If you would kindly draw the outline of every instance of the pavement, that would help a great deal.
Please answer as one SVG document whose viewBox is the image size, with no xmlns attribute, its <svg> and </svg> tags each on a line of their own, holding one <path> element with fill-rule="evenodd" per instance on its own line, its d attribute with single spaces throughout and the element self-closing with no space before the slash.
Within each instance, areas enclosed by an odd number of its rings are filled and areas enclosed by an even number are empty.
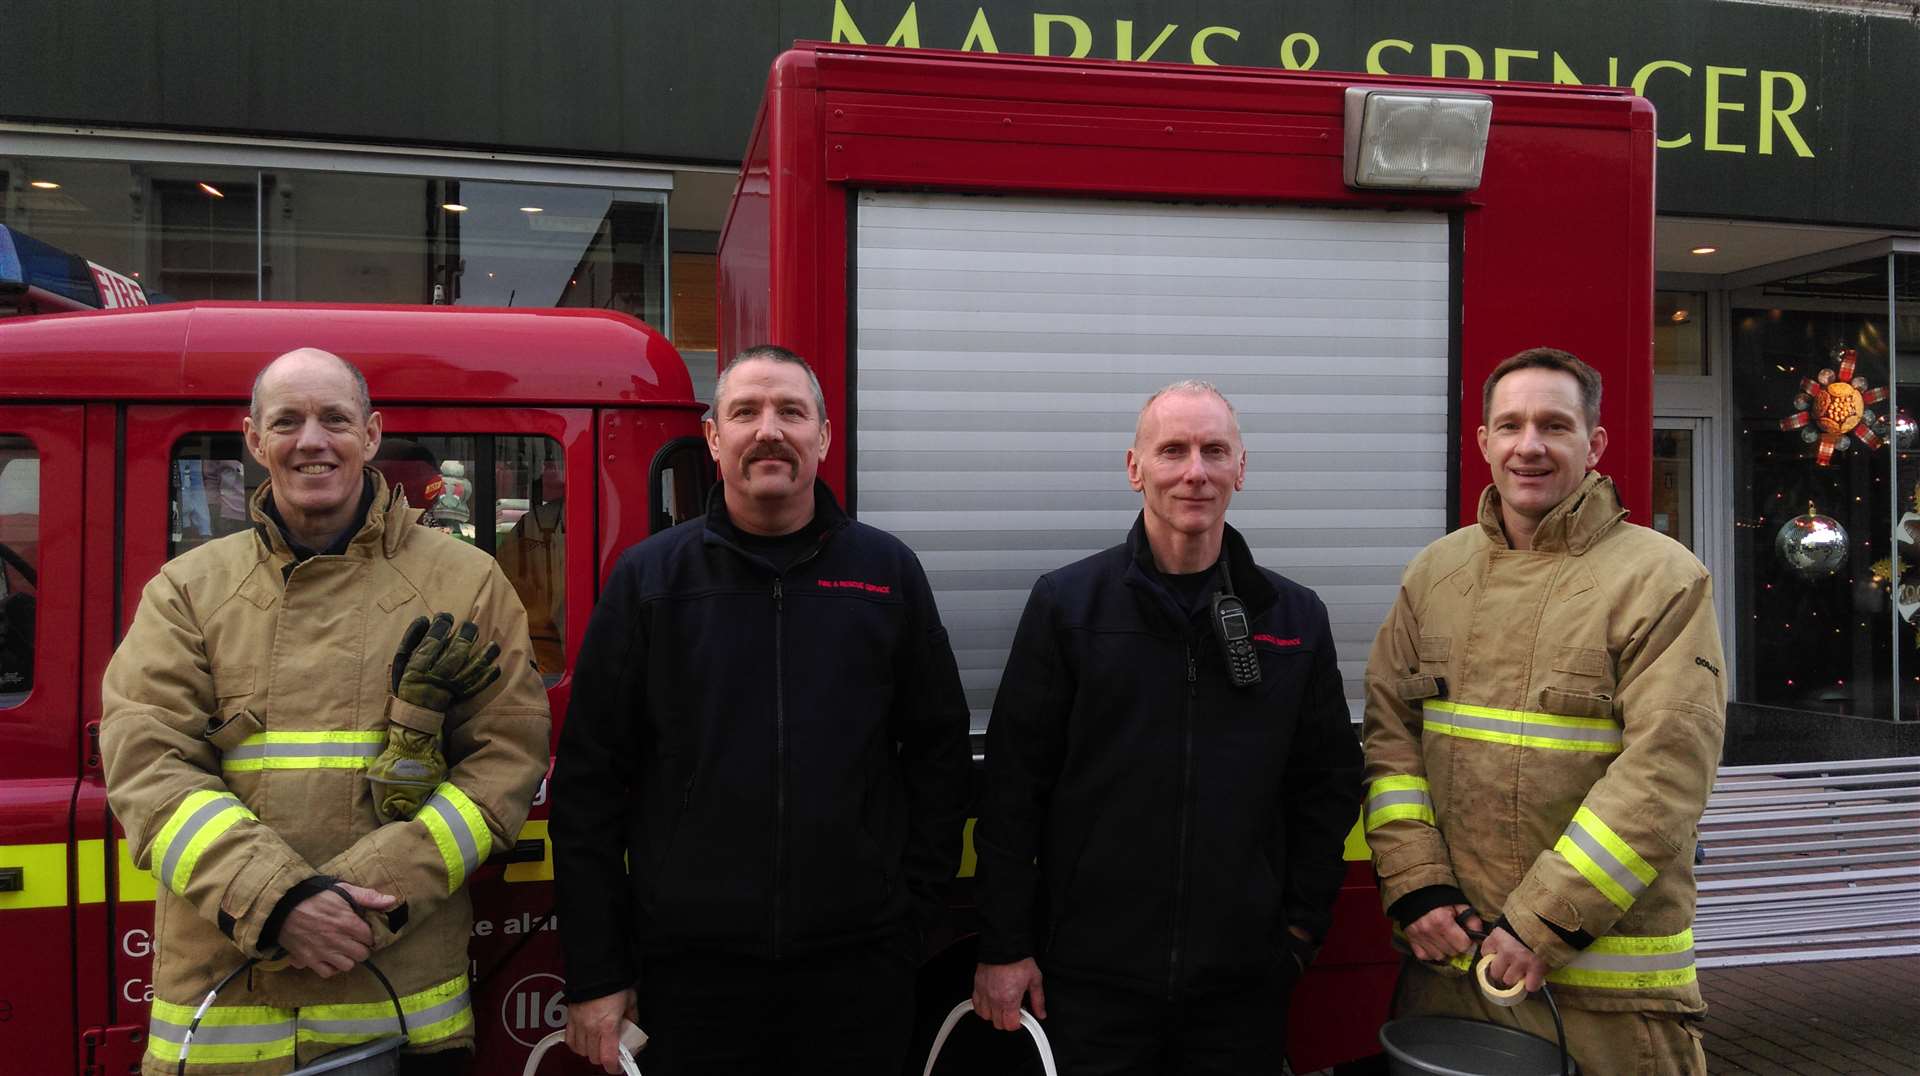
<svg viewBox="0 0 1920 1076">
<path fill-rule="evenodd" d="M 1705 1044 L 1712 1076 L 1811 1074 L 1897 1074 L 1907 1076 L 1920 1073 L 1920 956 L 1794 964 L 1703 969 L 1699 975 L 1709 1011 L 1705 1026 Z"/>
</svg>

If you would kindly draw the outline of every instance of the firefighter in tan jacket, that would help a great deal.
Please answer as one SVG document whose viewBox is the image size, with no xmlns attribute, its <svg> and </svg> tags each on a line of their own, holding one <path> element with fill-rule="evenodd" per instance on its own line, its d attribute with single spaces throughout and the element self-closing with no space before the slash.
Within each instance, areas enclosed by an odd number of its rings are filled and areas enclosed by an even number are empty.
<svg viewBox="0 0 1920 1076">
<path fill-rule="evenodd" d="M 226 974 L 253 957 L 261 963 L 225 985 L 190 1037 L 188 1072 L 276 1073 L 397 1030 L 393 1000 L 364 964 L 371 958 L 397 992 L 411 1038 L 401 1072 L 454 1071 L 474 1042 L 466 969 L 471 910 L 464 883 L 492 852 L 516 836 L 548 759 L 548 707 L 530 659 L 524 613 L 511 587 L 485 553 L 416 524 L 419 514 L 370 467 L 381 429 L 358 371 L 329 353 L 303 349 L 278 359 L 261 374 L 245 429 L 248 447 L 270 476 L 251 504 L 255 530 L 217 540 L 169 562 L 146 588 L 133 623 L 106 670 L 101 733 L 110 804 L 127 831 L 135 862 L 156 874 L 154 993 L 144 1073 L 174 1073 L 197 1006 Z"/>
<path fill-rule="evenodd" d="M 1479 441 L 1495 481 L 1482 497 L 1479 522 L 1429 545 L 1407 568 L 1397 602 L 1375 641 L 1366 675 L 1367 835 L 1385 904 L 1413 955 L 1402 975 L 1398 1011 L 1489 1019 L 1555 1037 L 1547 1005 L 1500 1007 L 1487 1002 L 1468 969 L 1477 940 L 1493 985 L 1551 983 L 1577 1064 L 1588 1073 L 1704 1073 L 1696 1019 L 1704 1012 L 1692 954 L 1694 834 L 1721 755 L 1725 697 L 1708 574 L 1680 544 L 1626 521 L 1611 481 L 1591 470 L 1605 448 L 1598 373 L 1566 352 L 1533 348 L 1502 363 L 1487 380 Z"/>
</svg>

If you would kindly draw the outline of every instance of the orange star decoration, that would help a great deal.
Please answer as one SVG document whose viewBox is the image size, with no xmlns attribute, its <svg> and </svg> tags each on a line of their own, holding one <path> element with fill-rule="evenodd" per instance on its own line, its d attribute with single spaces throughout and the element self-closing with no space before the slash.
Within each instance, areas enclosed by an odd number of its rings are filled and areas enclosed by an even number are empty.
<svg viewBox="0 0 1920 1076">
<path fill-rule="evenodd" d="M 1782 430 L 1803 429 L 1802 438 L 1811 443 L 1817 442 L 1817 464 L 1822 467 L 1830 465 L 1835 448 L 1845 448 L 1849 434 L 1873 451 L 1885 444 L 1871 429 L 1867 408 L 1886 399 L 1886 388 L 1869 389 L 1865 378 L 1855 376 L 1857 357 L 1855 349 L 1848 348 L 1835 351 L 1836 369 L 1822 368 L 1815 379 L 1801 379 L 1802 392 L 1793 399 L 1797 413 L 1779 422 Z"/>
</svg>

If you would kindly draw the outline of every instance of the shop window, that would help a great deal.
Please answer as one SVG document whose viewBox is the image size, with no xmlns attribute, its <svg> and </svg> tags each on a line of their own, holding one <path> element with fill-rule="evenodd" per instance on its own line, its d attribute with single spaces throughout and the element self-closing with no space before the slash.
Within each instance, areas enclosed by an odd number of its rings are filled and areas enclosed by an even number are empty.
<svg viewBox="0 0 1920 1076">
<path fill-rule="evenodd" d="M 1706 294 L 1699 292 L 1657 291 L 1654 298 L 1654 367 L 1657 375 L 1703 376 L 1709 373 L 1706 344 Z"/>
<path fill-rule="evenodd" d="M 409 505 L 424 510 L 421 522 L 494 554 L 526 607 L 535 660 L 544 676 L 557 679 L 564 667 L 563 641 L 566 609 L 564 501 L 567 481 L 560 444 L 544 436 L 388 433 L 374 461 L 389 482 L 403 487 Z M 171 474 L 171 534 L 168 554 L 174 557 L 210 540 L 250 528 L 248 501 L 267 474 L 249 455 L 238 432 L 189 435 L 175 444 Z"/>
<path fill-rule="evenodd" d="M 33 686 L 37 610 L 39 506 L 39 458 L 31 442 L 20 436 L 0 435 L 0 710 L 17 706 L 26 699 Z"/>
<path fill-rule="evenodd" d="M 1735 539 L 1734 559 L 1735 625 L 1739 666 L 1735 697 L 1747 702 L 1806 711 L 1887 718 L 1898 712 L 1892 674 L 1896 659 L 1906 674 L 1920 668 L 1911 619 L 1895 632 L 1895 610 L 1920 597 L 1905 581 L 1920 581 L 1920 530 L 1900 523 L 1915 507 L 1915 481 L 1920 478 L 1920 450 L 1911 423 L 1889 416 L 1890 396 L 1920 402 L 1920 363 L 1899 364 L 1889 345 L 1887 259 L 1881 258 L 1784 280 L 1736 298 L 1731 317 Z"/>
</svg>

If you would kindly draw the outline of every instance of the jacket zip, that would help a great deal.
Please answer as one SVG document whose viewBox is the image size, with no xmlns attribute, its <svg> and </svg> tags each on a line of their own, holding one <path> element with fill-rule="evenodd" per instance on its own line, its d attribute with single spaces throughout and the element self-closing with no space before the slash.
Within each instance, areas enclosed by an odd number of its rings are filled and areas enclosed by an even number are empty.
<svg viewBox="0 0 1920 1076">
<path fill-rule="evenodd" d="M 772 589 L 775 617 L 775 729 L 776 817 L 773 829 L 774 870 L 772 928 L 770 940 L 771 958 L 779 960 L 782 950 L 782 915 L 784 903 L 784 833 L 786 826 L 786 745 L 784 714 L 784 650 L 783 635 L 784 609 L 782 576 L 776 574 Z"/>
<path fill-rule="evenodd" d="M 1175 876 L 1174 918 L 1169 962 L 1168 993 L 1171 998 L 1176 992 L 1181 960 L 1181 940 L 1184 926 L 1189 850 L 1190 818 L 1193 772 L 1193 724 L 1197 693 L 1197 665 L 1190 640 L 1186 645 L 1187 704 L 1183 711 L 1182 726 L 1183 742 L 1179 840 Z"/>
</svg>

